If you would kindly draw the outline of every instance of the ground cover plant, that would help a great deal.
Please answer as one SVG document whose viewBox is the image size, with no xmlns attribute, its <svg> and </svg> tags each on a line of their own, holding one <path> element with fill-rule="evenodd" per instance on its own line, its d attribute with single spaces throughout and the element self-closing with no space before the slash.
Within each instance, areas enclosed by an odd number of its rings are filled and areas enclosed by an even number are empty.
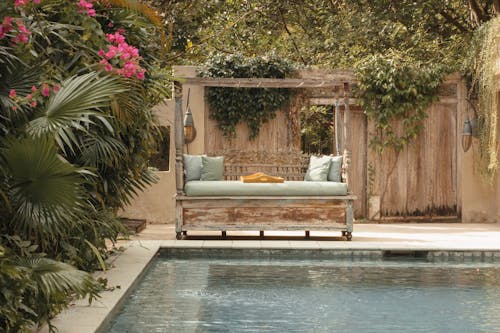
<svg viewBox="0 0 500 333">
<path fill-rule="evenodd" d="M 30 326 L 47 322 L 74 298 L 89 297 L 94 300 L 102 286 L 86 272 L 103 267 L 107 253 L 106 240 L 114 242 L 123 229 L 116 213 L 138 191 L 156 180 L 148 165 L 148 159 L 155 151 L 160 135 L 151 109 L 167 96 L 168 78 L 161 69 L 161 59 L 165 51 L 165 39 L 160 19 L 151 8 L 135 1 L 115 1 L 9 0 L 0 2 L 0 286 L 0 327 L 7 332 L 29 331 Z"/>
</svg>

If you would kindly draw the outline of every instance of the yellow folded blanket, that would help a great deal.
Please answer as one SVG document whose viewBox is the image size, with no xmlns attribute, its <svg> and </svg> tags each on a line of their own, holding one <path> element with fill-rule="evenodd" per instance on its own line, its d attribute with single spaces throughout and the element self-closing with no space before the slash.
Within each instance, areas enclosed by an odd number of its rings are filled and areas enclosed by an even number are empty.
<svg viewBox="0 0 500 333">
<path fill-rule="evenodd" d="M 259 172 L 254 174 L 246 176 L 241 176 L 240 178 L 243 183 L 282 183 L 284 182 L 284 178 L 280 177 L 271 176 L 261 172 Z"/>
</svg>

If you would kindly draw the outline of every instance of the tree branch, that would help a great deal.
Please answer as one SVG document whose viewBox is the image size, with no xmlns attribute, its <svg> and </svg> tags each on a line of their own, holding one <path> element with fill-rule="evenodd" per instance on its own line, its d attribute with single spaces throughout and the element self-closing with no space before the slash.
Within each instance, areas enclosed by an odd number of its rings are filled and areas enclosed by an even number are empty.
<svg viewBox="0 0 500 333">
<path fill-rule="evenodd" d="M 303 63 L 303 64 L 307 66 L 307 62 L 306 61 L 302 55 L 295 41 L 295 40 L 287 26 L 286 21 L 283 14 L 281 7 L 278 8 L 278 9 L 283 26 L 285 30 L 289 36 L 295 49 L 297 53 L 301 59 Z"/>
<path fill-rule="evenodd" d="M 476 1 L 477 0 L 468 0 L 469 6 L 471 13 L 471 17 L 474 22 L 478 25 L 483 21 L 484 17 L 481 9 Z"/>
<path fill-rule="evenodd" d="M 444 10 L 441 10 L 439 13 L 445 20 L 457 28 L 459 31 L 464 32 L 468 32 L 468 29 L 459 22 L 458 21 L 457 19 L 450 14 Z"/>
</svg>

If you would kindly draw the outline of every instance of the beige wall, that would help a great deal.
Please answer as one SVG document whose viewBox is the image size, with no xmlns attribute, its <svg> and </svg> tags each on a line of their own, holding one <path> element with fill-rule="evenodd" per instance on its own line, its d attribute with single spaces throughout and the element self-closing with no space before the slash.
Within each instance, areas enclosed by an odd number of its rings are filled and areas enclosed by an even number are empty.
<svg viewBox="0 0 500 333">
<path fill-rule="evenodd" d="M 175 223 L 175 173 L 173 167 L 175 163 L 174 132 L 173 134 L 174 103 L 173 100 L 169 100 L 154 109 L 154 113 L 158 118 L 160 126 L 170 126 L 170 136 L 169 171 L 157 171 L 156 174 L 159 178 L 158 183 L 154 184 L 138 194 L 132 201 L 130 205 L 126 207 L 119 213 L 122 217 L 142 219 L 146 219 L 148 223 L 157 223 L 168 224 Z"/>
<path fill-rule="evenodd" d="M 463 199 L 462 222 L 500 222 L 500 170 L 497 171 L 496 178 L 491 185 L 484 183 L 474 168 L 474 161 L 478 153 L 477 139 L 474 139 L 474 145 L 468 152 L 464 154 L 462 179 L 463 183 Z M 497 39 L 497 56 L 496 67 L 497 87 L 499 91 L 497 98 L 500 98 L 500 43 L 500 39 Z M 500 155 L 500 123 L 500 104 L 497 110 L 497 146 L 498 158 Z"/>
<path fill-rule="evenodd" d="M 121 217 L 142 219 L 146 219 L 148 223 L 175 224 L 175 195 L 176 191 L 175 176 L 175 160 L 174 117 L 174 111 L 175 105 L 174 100 L 169 100 L 154 109 L 154 113 L 158 117 L 160 125 L 165 126 L 170 126 L 170 146 L 169 171 L 158 171 L 159 182 L 151 186 L 144 191 L 139 193 L 137 197 L 133 199 L 130 205 L 120 212 Z M 193 117 L 197 133 L 195 140 L 187 146 L 185 153 L 196 154 L 204 153 L 205 108 L 204 95 L 204 87 L 189 85 L 183 85 L 184 96 L 182 96 L 183 102 L 183 112 L 185 112 L 187 104 L 187 93 L 190 88 L 190 97 L 189 104 Z M 174 67 L 174 76 L 191 77 L 196 77 L 196 67 L 184 66 Z"/>
</svg>

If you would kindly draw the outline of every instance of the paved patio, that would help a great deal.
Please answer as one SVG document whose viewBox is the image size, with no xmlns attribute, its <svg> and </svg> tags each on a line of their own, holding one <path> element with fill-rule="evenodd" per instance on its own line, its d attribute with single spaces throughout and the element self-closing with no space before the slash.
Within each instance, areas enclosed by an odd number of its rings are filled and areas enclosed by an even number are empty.
<svg viewBox="0 0 500 333">
<path fill-rule="evenodd" d="M 257 231 L 251 232 L 229 232 L 226 240 L 222 239 L 220 232 L 189 232 L 185 240 L 175 241 L 175 227 L 171 225 L 148 225 L 146 229 L 138 235 L 131 237 L 131 240 L 143 241 L 150 240 L 174 241 L 171 246 L 217 247 L 223 245 L 227 247 L 247 247 L 251 244 L 258 248 L 274 248 L 278 245 L 292 248 L 306 246 L 322 248 L 323 246 L 356 249 L 365 249 L 369 248 L 387 250 L 398 248 L 420 250 L 481 250 L 500 251 L 500 224 L 473 224 L 451 223 L 396 223 L 391 224 L 355 224 L 352 241 L 348 242 L 341 239 L 340 232 L 316 232 L 312 231 L 310 239 L 306 239 L 303 232 L 296 232 L 266 231 L 264 239 L 259 239 Z"/>
<path fill-rule="evenodd" d="M 77 302 L 53 321 L 61 333 L 106 332 L 104 330 L 115 315 L 127 294 L 135 285 L 142 275 L 147 264 L 152 260 L 160 248 L 237 249 L 256 249 L 327 250 L 329 254 L 338 251 L 344 253 L 381 253 L 385 251 L 431 251 L 440 256 L 456 251 L 472 257 L 490 257 L 500 261 L 500 224 L 425 223 L 409 224 L 356 224 L 354 228 L 353 240 L 349 242 L 341 239 L 339 232 L 311 232 L 311 239 L 305 239 L 303 232 L 266 232 L 264 239 L 260 239 L 257 232 L 248 232 L 228 233 L 228 239 L 223 240 L 218 232 L 189 233 L 185 240 L 175 240 L 175 230 L 173 225 L 148 225 L 144 231 L 128 240 L 121 240 L 118 245 L 125 247 L 125 251 L 111 259 L 113 268 L 105 272 L 99 272 L 95 275 L 108 279 L 108 286 L 117 287 L 112 291 L 104 292 L 101 298 L 90 306 L 84 301 Z M 48 332 L 46 327 L 40 332 Z"/>
</svg>

